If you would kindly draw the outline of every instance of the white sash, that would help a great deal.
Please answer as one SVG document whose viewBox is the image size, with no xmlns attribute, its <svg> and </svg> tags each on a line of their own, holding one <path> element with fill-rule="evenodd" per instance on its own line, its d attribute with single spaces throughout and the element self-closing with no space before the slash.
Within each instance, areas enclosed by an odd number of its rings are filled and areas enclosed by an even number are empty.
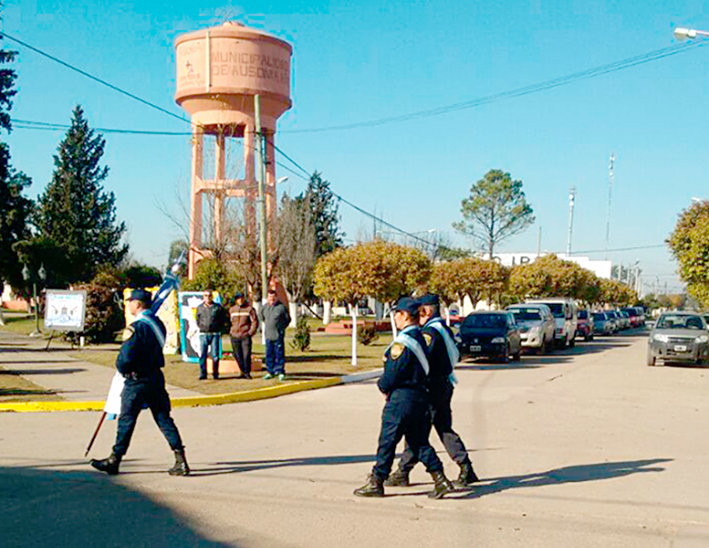
<svg viewBox="0 0 709 548">
<path fill-rule="evenodd" d="M 406 334 L 407 329 L 404 329 L 393 341 L 389 348 L 395 343 L 401 343 L 414 353 L 422 367 L 426 375 L 429 375 L 430 367 L 425 352 L 417 340 Z"/>
<path fill-rule="evenodd" d="M 155 335 L 162 348 L 164 348 L 166 340 L 164 335 L 162 331 L 154 320 L 146 314 L 142 312 L 135 321 L 143 321 L 148 324 Z"/>
<path fill-rule="evenodd" d="M 455 374 L 454 370 L 458 363 L 460 358 L 460 354 L 454 341 L 445 327 L 444 327 L 442 318 L 435 318 L 426 324 L 427 328 L 429 326 L 435 329 L 442 337 L 445 343 L 448 356 L 453 370 L 449 376 L 449 379 L 452 384 L 457 384 L 458 380 Z"/>
</svg>

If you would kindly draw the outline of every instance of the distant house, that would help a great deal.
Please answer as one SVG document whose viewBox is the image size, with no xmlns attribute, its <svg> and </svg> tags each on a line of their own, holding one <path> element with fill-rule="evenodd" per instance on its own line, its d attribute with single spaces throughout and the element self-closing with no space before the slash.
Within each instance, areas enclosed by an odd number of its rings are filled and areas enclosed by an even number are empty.
<svg viewBox="0 0 709 548">
<path fill-rule="evenodd" d="M 29 310 L 29 303 L 16 295 L 8 284 L 4 284 L 2 288 L 2 294 L 0 297 L 0 304 L 5 308 L 11 310 L 16 310 L 25 311 Z"/>
</svg>

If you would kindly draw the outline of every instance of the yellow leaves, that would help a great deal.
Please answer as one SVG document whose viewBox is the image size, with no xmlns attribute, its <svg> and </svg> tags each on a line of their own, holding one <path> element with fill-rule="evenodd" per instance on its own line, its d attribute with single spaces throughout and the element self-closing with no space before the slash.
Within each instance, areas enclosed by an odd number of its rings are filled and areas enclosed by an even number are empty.
<svg viewBox="0 0 709 548">
<path fill-rule="evenodd" d="M 506 289 L 510 270 L 497 262 L 471 257 L 435 264 L 429 285 L 432 292 L 439 294 L 444 301 L 450 303 L 462 298 L 467 295 L 475 303 L 483 296 L 499 294 Z"/>
<path fill-rule="evenodd" d="M 337 250 L 319 259 L 315 266 L 314 277 L 315 283 L 314 292 L 320 297 L 352 303 L 364 297 L 373 297 L 384 302 L 390 302 L 403 295 L 408 295 L 426 283 L 430 275 L 431 267 L 430 260 L 419 250 L 388 242 L 374 241 Z"/>
</svg>

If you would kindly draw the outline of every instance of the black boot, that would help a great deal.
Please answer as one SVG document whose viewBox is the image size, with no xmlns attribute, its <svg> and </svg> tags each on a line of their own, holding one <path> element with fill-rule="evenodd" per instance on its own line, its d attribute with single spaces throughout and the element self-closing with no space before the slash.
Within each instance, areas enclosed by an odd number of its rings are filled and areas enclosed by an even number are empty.
<svg viewBox="0 0 709 548">
<path fill-rule="evenodd" d="M 175 458 L 175 463 L 173 467 L 168 470 L 169 475 L 174 476 L 185 476 L 190 473 L 190 469 L 185 456 L 184 448 L 179 450 L 174 450 Z"/>
<path fill-rule="evenodd" d="M 384 497 L 383 481 L 375 475 L 371 474 L 368 479 L 368 482 L 362 487 L 354 491 L 354 495 L 364 497 Z"/>
<path fill-rule="evenodd" d="M 410 486 L 409 477 L 409 473 L 402 470 L 398 469 L 387 478 L 384 483 L 385 486 Z"/>
<path fill-rule="evenodd" d="M 480 480 L 473 469 L 472 462 L 468 461 L 460 465 L 460 473 L 458 477 L 454 482 L 455 487 L 465 487 L 470 485 L 479 481 Z"/>
<path fill-rule="evenodd" d="M 450 481 L 447 479 L 443 471 L 438 471 L 436 472 L 431 472 L 431 476 L 435 482 L 433 491 L 428 493 L 428 497 L 434 499 L 440 499 L 446 494 L 454 491 L 454 488 Z"/>
<path fill-rule="evenodd" d="M 109 475 L 117 475 L 119 472 L 119 466 L 121 461 L 121 457 L 117 457 L 113 452 L 108 458 L 104 459 L 92 459 L 90 462 L 91 466 L 100 471 L 105 472 Z"/>
</svg>

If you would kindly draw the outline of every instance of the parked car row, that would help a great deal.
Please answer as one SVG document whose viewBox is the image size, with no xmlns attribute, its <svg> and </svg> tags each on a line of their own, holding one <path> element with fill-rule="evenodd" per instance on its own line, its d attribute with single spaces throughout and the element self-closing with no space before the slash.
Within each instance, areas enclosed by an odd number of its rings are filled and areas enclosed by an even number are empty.
<svg viewBox="0 0 709 548">
<path fill-rule="evenodd" d="M 552 298 L 535 300 L 509 306 L 506 310 L 494 311 L 476 311 L 464 318 L 460 325 L 457 337 L 458 346 L 462 356 L 491 358 L 505 361 L 510 358 L 518 361 L 523 352 L 550 353 L 555 348 L 574 347 L 577 336 L 587 341 L 593 340 L 595 334 L 610 335 L 622 329 L 644 325 L 644 316 L 640 310 L 633 309 L 633 317 L 637 319 L 632 322 L 630 311 L 624 310 L 594 312 L 578 307 L 573 300 L 562 298 Z"/>
</svg>

